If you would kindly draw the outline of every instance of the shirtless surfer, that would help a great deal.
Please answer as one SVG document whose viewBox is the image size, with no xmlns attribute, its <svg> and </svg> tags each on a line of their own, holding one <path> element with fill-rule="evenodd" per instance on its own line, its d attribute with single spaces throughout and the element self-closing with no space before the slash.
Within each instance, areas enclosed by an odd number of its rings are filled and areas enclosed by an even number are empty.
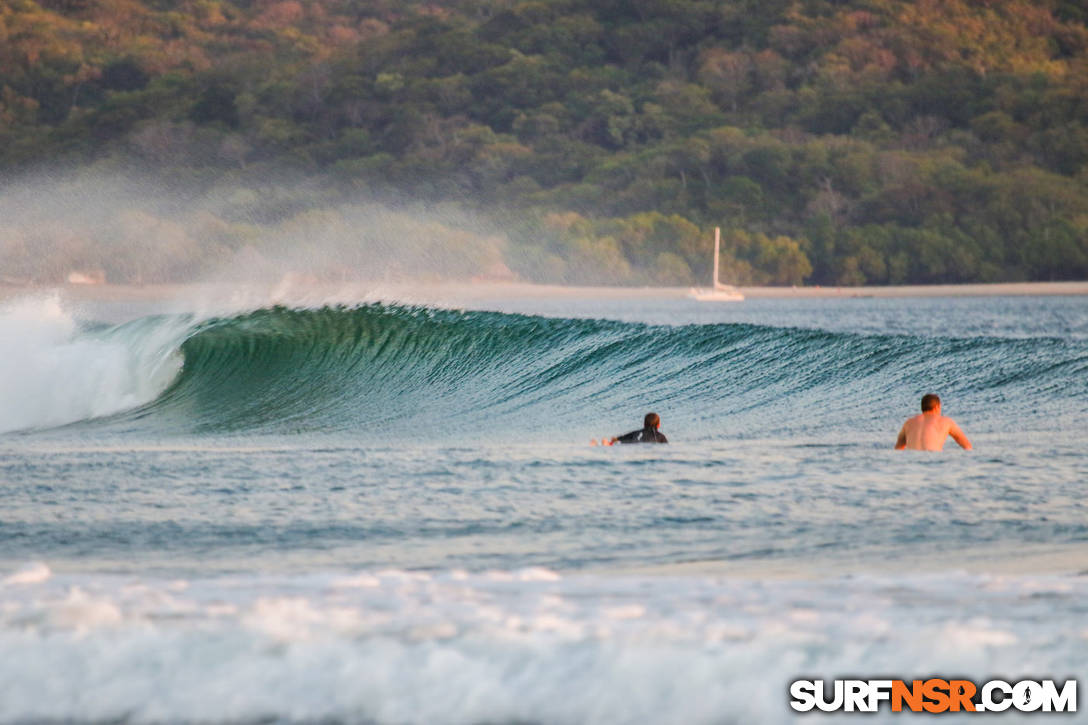
<svg viewBox="0 0 1088 725">
<path fill-rule="evenodd" d="M 899 433 L 895 446 L 896 450 L 908 449 L 937 451 L 942 450 L 946 437 L 951 436 L 964 450 L 970 450 L 972 446 L 966 435 L 952 419 L 941 415 L 941 403 L 938 395 L 930 393 L 923 396 L 921 400 L 922 413 L 907 420 Z"/>
</svg>

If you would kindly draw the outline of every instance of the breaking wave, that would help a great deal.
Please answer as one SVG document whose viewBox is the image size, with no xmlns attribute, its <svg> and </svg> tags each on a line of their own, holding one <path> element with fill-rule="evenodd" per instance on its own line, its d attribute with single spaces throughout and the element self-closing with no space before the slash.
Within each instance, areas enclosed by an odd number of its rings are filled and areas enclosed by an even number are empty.
<svg viewBox="0 0 1088 725">
<path fill-rule="evenodd" d="M 114 326 L 79 324 L 54 301 L 14 303 L 0 313 L 0 336 L 8 353 L 0 361 L 0 431 L 42 428 L 78 422 L 180 433 L 278 433 L 379 429 L 388 434 L 435 437 L 549 437 L 564 441 L 605 420 L 636 423 L 646 409 L 657 409 L 690 440 L 724 425 L 769 436 L 812 429 L 841 430 L 886 416 L 900 417 L 905 403 L 931 387 L 949 392 L 1000 427 L 1000 406 L 1012 403 L 1038 420 L 1088 394 L 1088 344 L 1056 338 L 953 338 L 871 335 L 746 324 L 662 325 L 375 304 L 311 309 L 270 308 L 206 320 L 184 315 L 150 316 Z"/>
</svg>

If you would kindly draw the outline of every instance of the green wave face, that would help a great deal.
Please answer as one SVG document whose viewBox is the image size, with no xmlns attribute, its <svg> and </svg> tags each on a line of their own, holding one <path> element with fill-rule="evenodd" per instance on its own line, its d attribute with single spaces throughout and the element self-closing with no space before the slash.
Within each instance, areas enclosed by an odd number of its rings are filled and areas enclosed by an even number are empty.
<svg viewBox="0 0 1088 725">
<path fill-rule="evenodd" d="M 1027 399 L 1032 415 L 1040 419 L 1072 397 L 1086 397 L 1088 361 L 1084 343 L 1053 339 L 933 338 L 864 335 L 741 324 L 671 326 L 373 305 L 364 307 L 305 310 L 274 308 L 206 322 L 193 329 L 180 348 L 184 363 L 174 383 L 153 403 L 110 420 L 108 424 L 189 433 L 354 431 L 390 443 L 400 436 L 452 442 L 471 438 L 578 441 L 587 435 L 612 435 L 638 426 L 644 412 L 655 409 L 664 419 L 663 429 L 691 441 L 724 435 L 748 437 L 808 435 L 882 429 L 913 410 L 917 395 L 936 388 L 992 427 L 1003 426 L 1002 404 Z"/>
<path fill-rule="evenodd" d="M 644 366 L 666 339 L 650 328 L 628 324 L 374 305 L 351 309 L 292 310 L 276 308 L 209 323 L 182 344 L 185 363 L 177 382 L 153 405 L 155 414 L 185 420 L 202 430 L 300 430 L 375 429 L 387 433 L 455 436 L 491 432 L 502 420 L 532 411 L 539 419 L 528 431 L 551 427 L 548 406 L 573 414 L 579 400 L 611 398 L 610 380 Z"/>
</svg>

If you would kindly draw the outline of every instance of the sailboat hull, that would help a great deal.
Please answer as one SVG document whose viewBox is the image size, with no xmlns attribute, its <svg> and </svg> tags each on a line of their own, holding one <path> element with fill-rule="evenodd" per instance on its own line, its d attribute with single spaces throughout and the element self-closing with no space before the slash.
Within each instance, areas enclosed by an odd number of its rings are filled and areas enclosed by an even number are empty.
<svg viewBox="0 0 1088 725">
<path fill-rule="evenodd" d="M 736 289 L 702 290 L 692 288 L 690 296 L 698 301 L 711 302 L 739 302 L 745 299 L 743 294 Z"/>
</svg>

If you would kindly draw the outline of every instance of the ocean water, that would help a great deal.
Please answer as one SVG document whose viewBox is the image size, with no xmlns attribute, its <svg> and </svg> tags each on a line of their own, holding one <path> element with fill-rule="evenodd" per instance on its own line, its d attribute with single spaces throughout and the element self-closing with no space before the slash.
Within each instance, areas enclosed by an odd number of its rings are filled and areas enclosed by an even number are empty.
<svg viewBox="0 0 1088 725">
<path fill-rule="evenodd" d="M 687 723 L 793 722 L 787 687 L 796 678 L 965 676 L 971 679 L 1073 678 L 1088 670 L 1088 297 L 755 300 L 714 305 L 650 292 L 624 298 L 583 296 L 341 304 L 319 299 L 276 305 L 255 301 L 210 304 L 193 296 L 143 301 L 85 300 L 46 294 L 6 300 L 0 315 L 0 722 Z M 893 452 L 898 426 L 932 390 L 972 440 L 975 451 Z M 589 441 L 637 428 L 649 410 L 660 413 L 669 446 L 594 447 Z"/>
</svg>

